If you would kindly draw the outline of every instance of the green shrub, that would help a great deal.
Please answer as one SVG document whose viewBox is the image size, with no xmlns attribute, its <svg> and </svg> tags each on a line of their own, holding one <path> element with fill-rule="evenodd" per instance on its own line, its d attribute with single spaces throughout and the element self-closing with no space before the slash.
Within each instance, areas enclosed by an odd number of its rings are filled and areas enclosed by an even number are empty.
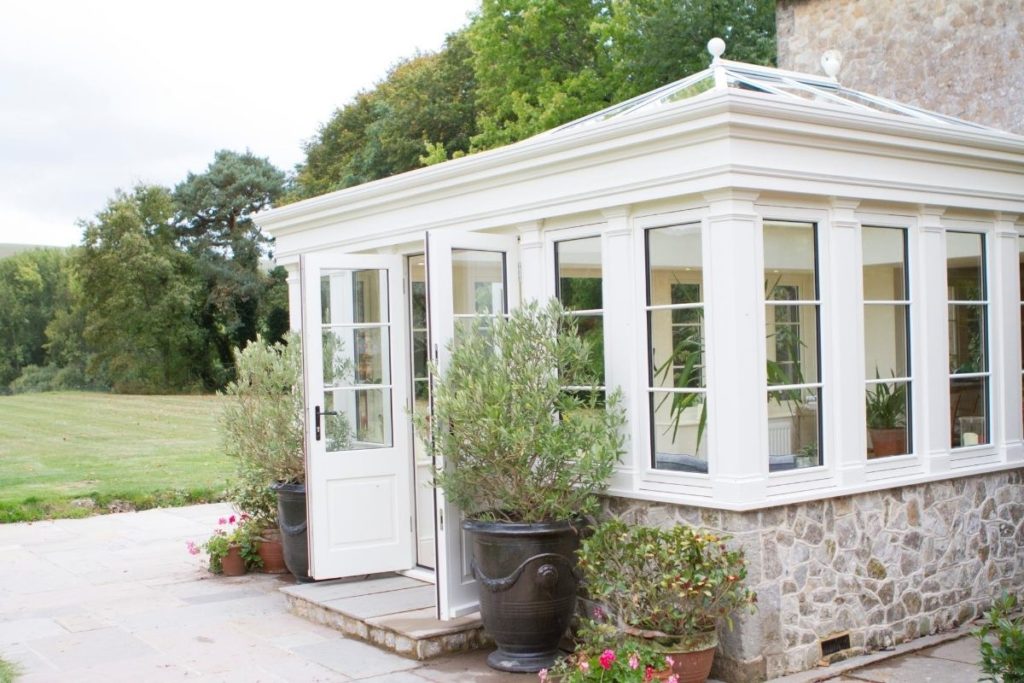
<svg viewBox="0 0 1024 683">
<path fill-rule="evenodd" d="M 473 519 L 518 522 L 541 522 L 570 519 L 597 511 L 597 494 L 603 491 L 623 448 L 619 430 L 625 419 L 618 392 L 605 396 L 597 387 L 591 346 L 578 335 L 574 317 L 567 315 L 555 299 L 544 308 L 534 301 L 513 312 L 508 318 L 481 317 L 461 327 L 450 346 L 451 360 L 443 376 L 432 364 L 434 416 L 416 415 L 416 425 L 435 455 L 444 457 L 446 467 L 436 475 L 435 484 L 443 488 L 448 499 Z"/>
<path fill-rule="evenodd" d="M 1015 595 L 1004 593 L 984 615 L 985 621 L 972 634 L 980 640 L 980 648 L 982 671 L 986 676 L 981 680 L 1006 683 L 1024 683 L 1024 615 L 1018 614 L 1011 616 L 1017 610 L 1018 600 Z"/>
</svg>

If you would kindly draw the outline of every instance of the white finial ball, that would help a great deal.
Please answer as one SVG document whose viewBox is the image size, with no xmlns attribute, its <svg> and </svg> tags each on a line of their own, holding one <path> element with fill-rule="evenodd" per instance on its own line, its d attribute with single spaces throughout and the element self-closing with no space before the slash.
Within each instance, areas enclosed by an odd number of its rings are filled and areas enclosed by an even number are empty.
<svg viewBox="0 0 1024 683">
<path fill-rule="evenodd" d="M 707 42 L 707 49 L 714 59 L 718 60 L 725 51 L 726 47 L 724 40 L 718 37 L 715 37 Z"/>
<path fill-rule="evenodd" d="M 832 49 L 827 51 L 822 55 L 820 63 L 826 75 L 835 80 L 840 70 L 842 63 L 842 54 L 837 50 Z"/>
</svg>

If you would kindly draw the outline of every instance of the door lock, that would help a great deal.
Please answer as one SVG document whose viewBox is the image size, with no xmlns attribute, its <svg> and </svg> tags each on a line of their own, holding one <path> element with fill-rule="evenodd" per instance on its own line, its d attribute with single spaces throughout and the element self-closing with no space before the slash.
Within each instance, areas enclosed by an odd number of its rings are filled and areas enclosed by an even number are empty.
<svg viewBox="0 0 1024 683">
<path fill-rule="evenodd" d="M 339 411 L 322 411 L 319 405 L 315 405 L 315 441 L 321 441 L 321 417 L 323 416 L 332 415 L 337 416 Z"/>
</svg>

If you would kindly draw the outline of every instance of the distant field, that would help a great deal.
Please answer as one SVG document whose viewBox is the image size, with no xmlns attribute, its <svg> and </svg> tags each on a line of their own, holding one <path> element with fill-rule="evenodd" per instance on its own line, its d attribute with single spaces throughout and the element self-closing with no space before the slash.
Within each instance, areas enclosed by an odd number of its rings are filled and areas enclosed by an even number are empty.
<svg viewBox="0 0 1024 683">
<path fill-rule="evenodd" d="M 143 508 L 220 499 L 235 464 L 222 454 L 216 427 L 224 399 L 214 396 L 130 396 L 99 393 L 61 392 L 0 396 L 0 522 L 84 516 L 107 511 L 107 506 Z"/>
</svg>

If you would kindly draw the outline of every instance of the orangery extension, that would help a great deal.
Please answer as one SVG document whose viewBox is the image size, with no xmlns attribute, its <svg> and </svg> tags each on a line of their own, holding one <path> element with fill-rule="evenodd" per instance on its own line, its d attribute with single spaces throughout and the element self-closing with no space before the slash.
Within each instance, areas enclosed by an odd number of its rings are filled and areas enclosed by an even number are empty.
<svg viewBox="0 0 1024 683">
<path fill-rule="evenodd" d="M 524 141 L 274 209 L 256 219 L 276 240 L 276 260 L 288 268 L 292 324 L 304 337 L 310 572 L 317 580 L 398 571 L 427 584 L 431 618 L 457 624 L 478 609 L 457 512 L 429 484 L 433 464 L 412 430 L 411 413 L 429 410 L 428 358 L 445 367 L 446 348 L 461 320 L 481 313 L 500 314 L 528 300 L 560 297 L 603 350 L 605 387 L 621 389 L 628 414 L 625 454 L 614 475 L 605 508 L 636 522 L 696 524 L 726 533 L 745 550 L 759 609 L 722 634 L 717 675 L 728 680 L 759 680 L 809 668 L 834 647 L 876 649 L 951 628 L 974 618 L 1004 589 L 1024 589 L 1024 514 L 1021 311 L 1024 299 L 1024 138 L 842 87 L 834 54 L 822 59 L 825 75 L 811 75 L 728 61 L 717 38 L 709 43 L 713 64 L 702 72 Z M 325 350 L 355 368 L 344 380 L 323 373 Z M 334 419 L 350 426 L 352 439 L 331 439 Z"/>
</svg>

